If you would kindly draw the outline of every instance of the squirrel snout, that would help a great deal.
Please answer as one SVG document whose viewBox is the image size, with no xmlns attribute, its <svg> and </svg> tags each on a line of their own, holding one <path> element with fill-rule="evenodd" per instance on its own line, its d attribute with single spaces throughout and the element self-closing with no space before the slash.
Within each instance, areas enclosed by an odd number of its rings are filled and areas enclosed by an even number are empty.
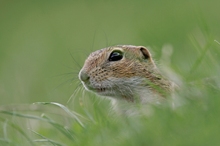
<svg viewBox="0 0 220 146">
<path fill-rule="evenodd" d="M 81 70 L 79 74 L 79 79 L 84 82 L 87 82 L 90 78 L 90 76 L 82 70 Z"/>
</svg>

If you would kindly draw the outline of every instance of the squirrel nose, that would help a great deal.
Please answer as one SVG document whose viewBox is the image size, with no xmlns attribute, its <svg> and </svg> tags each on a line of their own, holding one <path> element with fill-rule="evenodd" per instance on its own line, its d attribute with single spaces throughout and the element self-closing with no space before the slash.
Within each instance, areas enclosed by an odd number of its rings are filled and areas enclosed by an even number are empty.
<svg viewBox="0 0 220 146">
<path fill-rule="evenodd" d="M 79 78 L 81 81 L 86 82 L 90 79 L 89 75 L 82 70 L 81 70 L 79 74 Z"/>
</svg>

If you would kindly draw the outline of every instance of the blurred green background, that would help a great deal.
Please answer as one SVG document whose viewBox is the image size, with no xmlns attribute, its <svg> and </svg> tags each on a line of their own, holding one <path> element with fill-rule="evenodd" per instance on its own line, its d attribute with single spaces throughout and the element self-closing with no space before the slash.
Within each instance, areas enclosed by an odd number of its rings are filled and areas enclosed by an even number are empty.
<svg viewBox="0 0 220 146">
<path fill-rule="evenodd" d="M 202 0 L 197 0 L 175 1 L 171 0 L 155 1 L 144 0 L 134 1 L 86 1 L 60 1 L 56 0 L 52 1 L 16 1 L 0 0 L 0 105 L 16 103 L 31 103 L 39 101 L 53 101 L 65 104 L 68 100 L 76 88 L 78 82 L 77 75 L 80 68 L 77 64 L 82 66 L 89 53 L 104 47 L 119 44 L 125 44 L 149 46 L 156 60 L 160 60 L 161 56 L 161 49 L 167 44 L 173 46 L 173 54 L 170 59 L 174 71 L 184 76 L 190 73 L 190 69 L 198 54 L 200 53 L 195 54 L 196 50 L 191 48 L 195 47 L 192 42 L 193 38 L 202 46 L 206 45 L 207 38 L 214 42 L 214 40 L 220 40 L 220 8 L 219 10 L 220 2 L 217 0 L 208 1 Z M 201 72 L 194 77 L 203 76 Z M 74 62 L 71 56 L 74 58 Z"/>
<path fill-rule="evenodd" d="M 141 145 L 179 145 L 199 145 L 219 145 L 220 79 L 219 75 L 220 69 L 220 17 L 220 0 L 192 0 L 176 1 L 172 0 L 154 1 L 145 0 L 129 1 L 122 0 L 100 1 L 96 0 L 90 1 L 62 1 L 54 0 L 18 1 L 0 0 L 0 125 L 0 145 L 52 145 L 73 145 L 86 146 L 103 145 L 107 146 L 118 145 L 134 146 Z M 165 104 L 140 108 L 141 115 L 128 117 L 124 115 L 114 115 L 118 112 L 109 110 L 111 106 L 108 100 L 101 100 L 92 93 L 84 92 L 79 84 L 78 73 L 88 55 L 93 51 L 117 44 L 142 45 L 148 47 L 159 67 L 172 79 L 182 84 L 177 96 L 181 100 L 168 100 Z M 30 104 L 43 101 L 53 105 Z M 175 110 L 170 106 L 171 102 L 177 103 Z M 67 102 L 72 97 L 71 102 Z"/>
</svg>

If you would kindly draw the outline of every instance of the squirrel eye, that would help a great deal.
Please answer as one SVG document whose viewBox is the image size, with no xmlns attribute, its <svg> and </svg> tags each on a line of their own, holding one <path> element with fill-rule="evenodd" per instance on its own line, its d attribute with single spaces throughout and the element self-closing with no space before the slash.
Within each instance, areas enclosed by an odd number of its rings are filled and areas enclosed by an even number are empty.
<svg viewBox="0 0 220 146">
<path fill-rule="evenodd" d="M 123 57 L 123 53 L 120 51 L 113 51 L 110 55 L 108 60 L 111 61 L 117 61 L 122 59 Z"/>
</svg>

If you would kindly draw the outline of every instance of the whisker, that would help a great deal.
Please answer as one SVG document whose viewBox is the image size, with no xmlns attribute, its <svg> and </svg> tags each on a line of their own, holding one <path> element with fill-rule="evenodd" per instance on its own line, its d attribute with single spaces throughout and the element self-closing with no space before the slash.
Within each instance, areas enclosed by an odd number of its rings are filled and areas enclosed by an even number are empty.
<svg viewBox="0 0 220 146">
<path fill-rule="evenodd" d="M 68 83 L 70 83 L 74 80 L 77 80 L 75 79 L 69 79 L 65 81 L 60 84 L 52 89 L 53 90 L 55 90 Z"/>
<path fill-rule="evenodd" d="M 73 93 L 70 97 L 67 102 L 67 104 L 70 103 L 71 100 L 74 99 L 75 95 L 77 95 L 80 89 L 80 85 L 82 85 L 81 82 L 78 82 L 77 86 Z"/>
<path fill-rule="evenodd" d="M 69 69 L 73 70 L 75 68 L 65 65 L 67 64 L 61 63 L 62 65 L 63 66 Z"/>
<path fill-rule="evenodd" d="M 106 33 L 103 29 L 103 31 L 105 35 L 106 47 L 105 45 L 106 49 L 109 45 L 108 38 Z"/>
<path fill-rule="evenodd" d="M 75 77 L 71 79 L 71 82 L 75 81 L 79 81 L 78 77 Z"/>
<path fill-rule="evenodd" d="M 81 97 L 82 101 L 81 99 L 82 103 L 80 104 L 85 105 L 87 105 L 86 101 L 88 100 L 85 100 L 85 96 L 86 98 L 85 94 L 87 93 L 85 88 L 83 86 L 82 88 L 82 96 Z"/>
<path fill-rule="evenodd" d="M 78 72 L 74 71 L 76 72 L 71 72 L 59 74 L 52 77 L 57 77 L 69 75 L 78 75 Z"/>
<path fill-rule="evenodd" d="M 77 69 L 81 69 L 82 68 L 79 64 L 75 59 L 69 49 L 68 50 L 68 51 L 70 54 L 74 64 L 79 68 Z"/>
<path fill-rule="evenodd" d="M 98 30 L 95 30 L 93 38 L 92 45 L 90 51 L 91 52 L 93 52 L 95 39 L 97 31 Z"/>
</svg>

